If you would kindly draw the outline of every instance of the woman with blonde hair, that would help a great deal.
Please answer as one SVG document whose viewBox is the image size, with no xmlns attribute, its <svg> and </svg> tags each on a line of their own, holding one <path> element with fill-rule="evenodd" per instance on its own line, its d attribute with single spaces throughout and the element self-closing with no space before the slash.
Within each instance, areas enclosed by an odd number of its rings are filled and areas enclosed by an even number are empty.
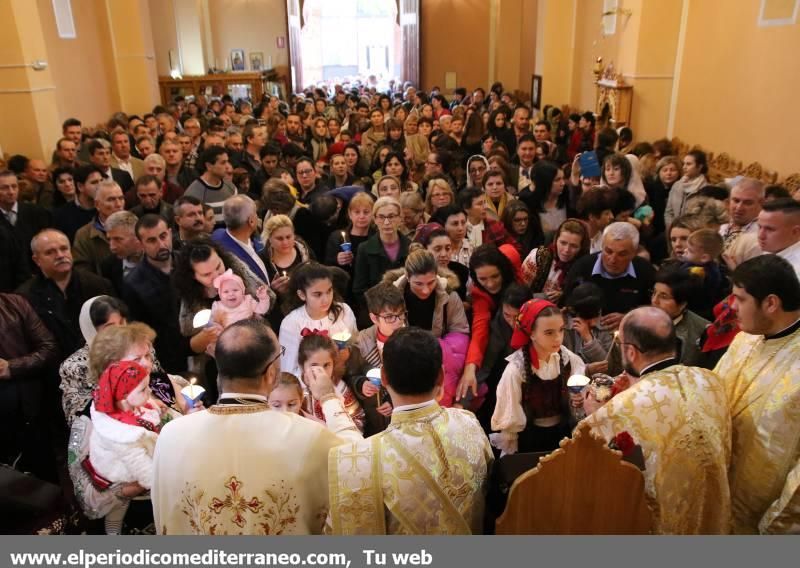
<svg viewBox="0 0 800 568">
<path fill-rule="evenodd" d="M 427 194 L 425 204 L 425 211 L 430 217 L 440 208 L 455 203 L 455 195 L 451 186 L 444 178 L 433 178 L 428 182 Z"/>
<path fill-rule="evenodd" d="M 388 270 L 402 267 L 407 257 L 410 243 L 408 238 L 401 233 L 399 229 L 402 223 L 402 207 L 396 199 L 389 197 L 380 197 L 373 206 L 373 218 L 378 232 L 361 245 L 355 266 L 353 282 L 353 291 L 356 297 L 362 298 L 364 293 L 370 288 L 380 282 L 384 273 Z"/>
<path fill-rule="evenodd" d="M 265 246 L 260 255 L 266 266 L 269 279 L 275 289 L 276 281 L 284 278 L 288 280 L 291 271 L 297 266 L 314 257 L 308 247 L 295 233 L 294 223 L 287 215 L 273 215 L 264 225 L 262 236 Z"/>
<path fill-rule="evenodd" d="M 285 215 L 274 215 L 265 223 L 262 236 L 265 247 L 259 254 L 266 267 L 270 285 L 277 296 L 277 309 L 272 310 L 268 318 L 273 329 L 279 329 L 281 321 L 287 312 L 282 308 L 286 303 L 291 275 L 298 267 L 314 257 L 309 247 L 295 232 L 295 227 L 291 219 Z"/>
<path fill-rule="evenodd" d="M 88 472 L 93 470 L 89 450 L 89 442 L 93 429 L 89 411 L 92 394 L 100 376 L 110 364 L 121 361 L 135 361 L 150 373 L 150 389 L 158 401 L 182 414 L 192 411 L 179 391 L 188 384 L 181 376 L 165 374 L 154 358 L 152 348 L 155 332 L 145 324 L 137 323 L 127 324 L 123 312 L 127 311 L 123 304 L 107 296 L 99 296 L 85 302 L 81 316 L 83 333 L 89 343 L 83 350 L 81 360 L 70 358 L 73 367 L 79 363 L 82 369 L 82 385 L 73 384 L 71 388 L 64 388 L 64 407 L 71 427 L 68 449 L 68 471 L 75 490 L 74 494 L 84 514 L 91 519 L 100 519 L 112 512 L 126 507 L 130 499 L 143 493 L 146 489 L 136 482 L 128 483 L 121 482 L 101 486 L 103 479 Z M 108 523 L 113 527 L 120 519 Z M 203 403 L 197 403 L 197 408 L 201 408 Z"/>
<path fill-rule="evenodd" d="M 374 227 L 372 223 L 372 209 L 374 201 L 366 191 L 359 191 L 352 196 L 348 204 L 348 214 L 349 223 L 345 230 L 331 232 L 326 245 L 325 264 L 329 266 L 337 266 L 352 275 L 353 270 L 360 245 L 368 239 L 374 232 Z"/>
</svg>

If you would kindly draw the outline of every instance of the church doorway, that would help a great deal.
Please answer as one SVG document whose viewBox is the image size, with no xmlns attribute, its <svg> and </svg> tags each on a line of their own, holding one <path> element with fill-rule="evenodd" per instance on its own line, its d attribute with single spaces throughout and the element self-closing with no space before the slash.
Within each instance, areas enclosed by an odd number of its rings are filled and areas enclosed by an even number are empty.
<svg viewBox="0 0 800 568">
<path fill-rule="evenodd" d="M 290 61 L 293 89 L 297 91 L 314 86 L 350 83 L 357 81 L 385 90 L 390 81 L 418 83 L 419 65 L 418 0 L 287 0 L 290 47 Z"/>
</svg>

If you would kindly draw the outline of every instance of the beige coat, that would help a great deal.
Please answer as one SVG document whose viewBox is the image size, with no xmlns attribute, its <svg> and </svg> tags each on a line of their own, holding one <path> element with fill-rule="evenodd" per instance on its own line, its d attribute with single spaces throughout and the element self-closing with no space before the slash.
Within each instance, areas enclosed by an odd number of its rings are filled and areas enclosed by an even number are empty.
<svg viewBox="0 0 800 568">
<path fill-rule="evenodd" d="M 144 164 L 142 160 L 138 158 L 132 156 L 129 158 L 133 172 L 132 177 L 134 182 L 140 177 L 145 174 Z M 111 159 L 111 166 L 114 168 L 120 169 L 119 161 L 116 156 L 112 152 Z"/>
<path fill-rule="evenodd" d="M 438 281 L 434 314 L 431 332 L 435 337 L 440 338 L 452 332 L 469 334 L 469 325 L 462 302 L 455 291 L 459 285 L 458 277 L 452 272 L 440 267 L 438 271 Z M 383 281 L 393 284 L 404 292 L 408 282 L 404 269 L 397 269 L 386 272 Z M 443 330 L 445 309 L 447 313 L 447 328 Z"/>
</svg>

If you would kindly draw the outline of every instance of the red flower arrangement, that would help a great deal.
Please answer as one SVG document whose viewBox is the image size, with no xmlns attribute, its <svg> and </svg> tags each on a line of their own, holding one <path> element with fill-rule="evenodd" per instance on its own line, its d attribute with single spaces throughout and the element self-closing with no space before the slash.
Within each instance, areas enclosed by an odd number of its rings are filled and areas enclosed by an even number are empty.
<svg viewBox="0 0 800 568">
<path fill-rule="evenodd" d="M 622 452 L 623 456 L 628 456 L 634 449 L 636 445 L 635 441 L 627 431 L 623 431 L 615 436 L 612 440 L 609 445 L 610 448 L 618 450 Z"/>
</svg>

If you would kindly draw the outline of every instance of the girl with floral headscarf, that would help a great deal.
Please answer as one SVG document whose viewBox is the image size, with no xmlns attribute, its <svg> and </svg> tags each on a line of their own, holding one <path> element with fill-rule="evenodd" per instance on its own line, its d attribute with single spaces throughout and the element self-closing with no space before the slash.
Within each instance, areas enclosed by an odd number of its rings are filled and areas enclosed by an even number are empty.
<svg viewBox="0 0 800 568">
<path fill-rule="evenodd" d="M 153 484 L 153 455 L 158 434 L 162 426 L 175 416 L 166 406 L 153 399 L 149 384 L 150 380 L 148 369 L 136 362 L 127 360 L 111 363 L 101 375 L 93 395 L 94 401 L 90 410 L 93 427 L 89 444 L 92 466 L 97 475 L 112 483 L 137 483 L 148 490 Z M 127 508 L 127 503 L 122 503 L 106 514 L 106 531 L 109 535 L 118 533 Z"/>
<path fill-rule="evenodd" d="M 492 430 L 498 432 L 490 436 L 492 444 L 502 451 L 502 455 L 520 452 L 550 451 L 556 448 L 563 437 L 569 435 L 571 417 L 570 406 L 579 406 L 579 395 L 571 399 L 567 389 L 567 379 L 573 374 L 585 374 L 585 365 L 581 358 L 563 346 L 564 328 L 564 319 L 559 309 L 549 301 L 536 299 L 525 302 L 519 313 L 511 340 L 511 348 L 517 350 L 507 358 L 508 364 L 497 387 L 497 403 L 491 422 Z"/>
</svg>

